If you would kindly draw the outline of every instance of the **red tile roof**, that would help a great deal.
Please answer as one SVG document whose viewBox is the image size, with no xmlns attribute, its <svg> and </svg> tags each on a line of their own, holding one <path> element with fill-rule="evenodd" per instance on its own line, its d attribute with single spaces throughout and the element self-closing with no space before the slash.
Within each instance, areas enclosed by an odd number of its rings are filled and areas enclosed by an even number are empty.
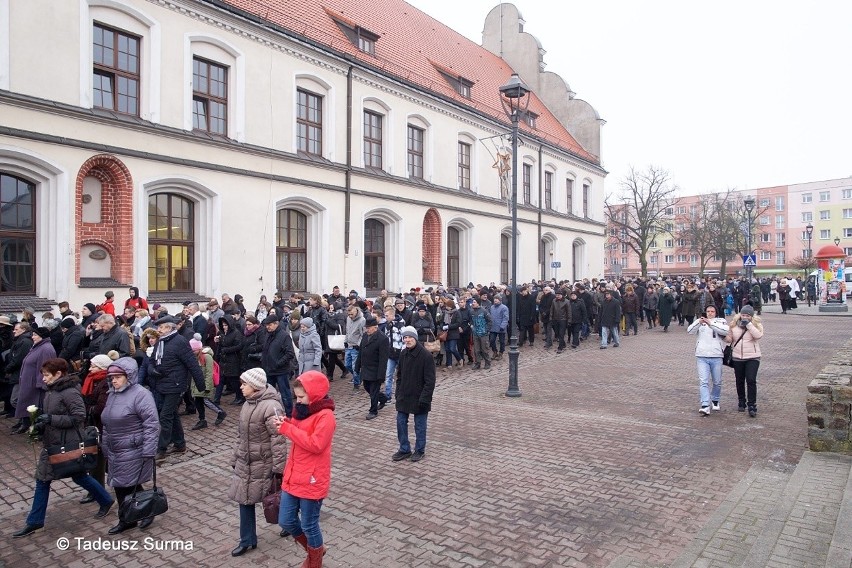
<svg viewBox="0 0 852 568">
<path fill-rule="evenodd" d="M 506 83 L 513 71 L 506 61 L 402 0 L 375 0 L 356 2 L 349 0 L 219 0 L 227 4 L 333 49 L 347 54 L 392 76 L 403 79 L 507 124 L 507 119 L 500 105 L 499 87 Z M 538 115 L 534 131 L 522 123 L 521 129 L 595 164 L 599 164 L 599 158 L 585 150 L 547 108 L 533 92 L 528 109 Z M 363 52 L 351 43 L 332 19 L 332 15 L 350 25 L 354 24 L 380 36 L 375 46 L 375 56 Z M 463 97 L 443 78 L 436 66 L 472 81 L 471 100 Z"/>
</svg>

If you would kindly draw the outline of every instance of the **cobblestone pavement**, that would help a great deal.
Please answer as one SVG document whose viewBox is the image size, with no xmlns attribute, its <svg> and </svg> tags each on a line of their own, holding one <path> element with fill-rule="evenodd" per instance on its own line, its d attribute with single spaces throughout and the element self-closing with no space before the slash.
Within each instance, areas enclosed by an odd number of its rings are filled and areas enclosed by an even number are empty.
<svg viewBox="0 0 852 568">
<path fill-rule="evenodd" d="M 725 498 L 755 464 L 787 477 L 806 449 L 806 384 L 850 333 L 847 318 L 790 317 L 766 313 L 756 420 L 737 412 L 732 372 L 725 368 L 721 411 L 700 417 L 692 337 L 681 327 L 647 330 L 623 339 L 621 347 L 599 350 L 595 337 L 560 355 L 537 346 L 522 348 L 520 366 L 521 399 L 506 399 L 507 358 L 487 372 L 469 369 L 440 372 L 429 422 L 427 457 L 419 463 L 390 461 L 396 447 L 395 416 L 390 405 L 374 421 L 364 421 L 368 397 L 339 379 L 331 387 L 338 408 L 331 495 L 323 504 L 322 524 L 328 550 L 324 565 L 331 567 L 478 567 L 607 566 L 617 558 L 630 557 L 648 565 L 668 565 L 678 557 Z M 172 507 L 145 532 L 129 531 L 115 538 L 105 534 L 116 521 L 114 510 L 106 519 L 94 520 L 96 505 L 78 505 L 82 491 L 64 482 L 54 482 L 46 528 L 24 539 L 12 540 L 8 535 L 22 525 L 32 496 L 33 449 L 24 438 L 0 432 L 3 509 L 0 566 L 135 567 L 148 566 L 299 566 L 303 558 L 291 539 L 279 539 L 277 527 L 265 524 L 258 510 L 259 546 L 242 558 L 232 559 L 228 552 L 238 542 L 238 507 L 224 497 L 229 478 L 228 462 L 235 438 L 235 421 L 230 417 L 221 427 L 187 433 L 190 452 L 169 458 L 158 471 Z M 78 551 L 84 542 L 91 544 L 134 543 L 140 550 Z M 149 550 L 145 547 L 176 547 L 173 541 L 191 541 L 193 550 Z M 71 550 L 59 550 L 57 540 L 69 537 Z M 194 424 L 194 417 L 184 417 L 186 428 Z"/>
</svg>

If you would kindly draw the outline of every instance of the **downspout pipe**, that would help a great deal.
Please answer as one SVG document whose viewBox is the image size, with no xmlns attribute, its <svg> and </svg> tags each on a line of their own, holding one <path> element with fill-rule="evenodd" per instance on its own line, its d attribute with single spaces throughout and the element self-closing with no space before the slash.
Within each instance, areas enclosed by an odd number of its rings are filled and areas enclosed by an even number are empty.
<svg viewBox="0 0 852 568">
<path fill-rule="evenodd" d="M 542 209 L 545 205 L 543 201 L 543 184 L 543 145 L 540 145 L 538 151 L 538 203 L 539 205 L 537 215 L 537 229 L 539 257 L 539 261 L 541 265 L 540 279 L 546 279 L 546 260 L 542 244 Z"/>
<path fill-rule="evenodd" d="M 346 131 L 346 159 L 345 182 L 345 202 L 344 213 L 345 217 L 344 228 L 344 251 L 345 257 L 348 257 L 350 248 L 351 208 L 352 152 L 353 142 L 352 138 L 353 122 L 353 71 L 354 67 L 350 65 L 347 71 L 347 111 L 346 120 L 347 124 Z M 344 273 L 344 281 L 346 281 L 346 276 Z"/>
</svg>

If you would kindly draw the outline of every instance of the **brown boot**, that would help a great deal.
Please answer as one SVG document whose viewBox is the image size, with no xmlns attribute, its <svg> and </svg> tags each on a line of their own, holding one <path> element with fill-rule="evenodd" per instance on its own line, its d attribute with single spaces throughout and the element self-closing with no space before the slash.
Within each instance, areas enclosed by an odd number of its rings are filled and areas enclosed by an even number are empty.
<svg viewBox="0 0 852 568">
<path fill-rule="evenodd" d="M 306 568 L 322 568 L 322 563 L 323 557 L 326 552 L 326 548 L 323 545 L 318 548 L 314 548 L 308 547 L 308 556 Z"/>
<path fill-rule="evenodd" d="M 308 548 L 306 535 L 303 533 L 298 536 L 294 537 L 294 540 L 300 545 L 301 545 L 306 552 Z"/>
</svg>

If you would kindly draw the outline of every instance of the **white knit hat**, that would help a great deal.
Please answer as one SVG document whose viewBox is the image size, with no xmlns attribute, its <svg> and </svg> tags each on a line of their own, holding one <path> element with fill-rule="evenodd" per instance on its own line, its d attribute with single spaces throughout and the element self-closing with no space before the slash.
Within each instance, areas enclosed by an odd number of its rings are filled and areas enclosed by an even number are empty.
<svg viewBox="0 0 852 568">
<path fill-rule="evenodd" d="M 267 377 L 265 371 L 261 368 L 253 368 L 243 372 L 240 376 L 240 380 L 249 385 L 256 390 L 262 390 L 266 388 L 267 384 Z"/>
<path fill-rule="evenodd" d="M 100 354 L 91 358 L 90 362 L 92 367 L 96 367 L 100 369 L 106 370 L 114 361 L 108 356 L 104 354 Z"/>
</svg>

